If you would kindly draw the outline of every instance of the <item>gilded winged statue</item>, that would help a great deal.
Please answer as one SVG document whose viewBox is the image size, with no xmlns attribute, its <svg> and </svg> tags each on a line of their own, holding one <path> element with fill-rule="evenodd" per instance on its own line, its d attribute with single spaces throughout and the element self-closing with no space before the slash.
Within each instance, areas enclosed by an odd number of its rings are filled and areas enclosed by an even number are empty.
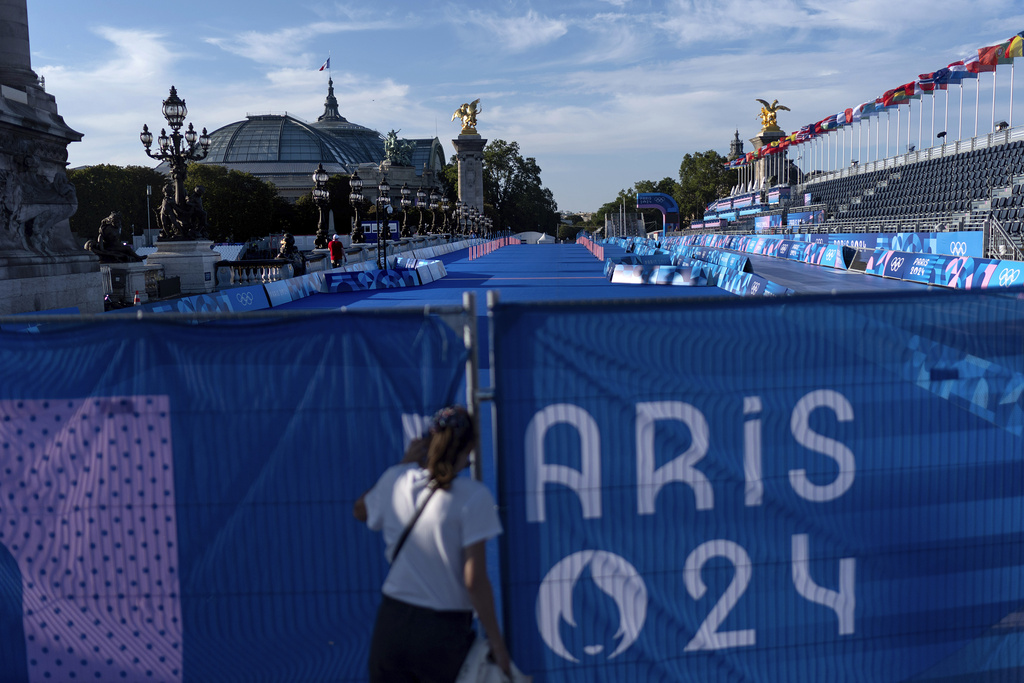
<svg viewBox="0 0 1024 683">
<path fill-rule="evenodd" d="M 462 121 L 462 129 L 460 134 L 469 135 L 477 135 L 476 125 L 477 121 L 477 115 L 483 110 L 479 106 L 480 99 L 479 98 L 470 103 L 463 103 L 453 114 L 452 121 L 459 117 Z"/>
<path fill-rule="evenodd" d="M 779 130 L 777 123 L 777 111 L 781 110 L 786 111 L 792 111 L 787 107 L 779 104 L 776 98 L 770 105 L 766 100 L 760 99 L 756 100 L 763 105 L 759 115 L 762 125 L 762 131 L 773 130 Z"/>
</svg>

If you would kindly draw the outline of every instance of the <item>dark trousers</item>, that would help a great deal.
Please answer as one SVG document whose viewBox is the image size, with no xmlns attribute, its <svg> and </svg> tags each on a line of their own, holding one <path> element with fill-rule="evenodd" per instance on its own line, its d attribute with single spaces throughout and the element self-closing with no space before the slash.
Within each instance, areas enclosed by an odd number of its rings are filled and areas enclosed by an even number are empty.
<svg viewBox="0 0 1024 683">
<path fill-rule="evenodd" d="M 377 615 L 371 642 L 369 658 L 369 678 L 371 683 L 453 683 L 474 640 L 471 611 L 436 611 L 412 605 L 384 596 Z"/>
</svg>

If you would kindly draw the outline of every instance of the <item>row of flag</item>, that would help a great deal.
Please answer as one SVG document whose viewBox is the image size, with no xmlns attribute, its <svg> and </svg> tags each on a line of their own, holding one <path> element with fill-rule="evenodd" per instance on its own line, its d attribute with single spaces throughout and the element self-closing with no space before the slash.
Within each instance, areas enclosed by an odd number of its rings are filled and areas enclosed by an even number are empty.
<svg viewBox="0 0 1024 683">
<path fill-rule="evenodd" d="M 879 97 L 852 108 L 847 108 L 812 124 L 805 125 L 787 137 L 763 146 L 757 150 L 726 164 L 728 168 L 736 168 L 781 151 L 792 145 L 809 141 L 820 135 L 886 111 L 939 90 L 946 90 L 949 85 L 961 84 L 964 80 L 977 78 L 980 73 L 994 72 L 999 64 L 1012 64 L 1015 58 L 1024 56 L 1024 30 L 998 44 L 977 49 L 975 53 L 934 72 L 919 75 L 917 79 L 887 91 Z"/>
</svg>

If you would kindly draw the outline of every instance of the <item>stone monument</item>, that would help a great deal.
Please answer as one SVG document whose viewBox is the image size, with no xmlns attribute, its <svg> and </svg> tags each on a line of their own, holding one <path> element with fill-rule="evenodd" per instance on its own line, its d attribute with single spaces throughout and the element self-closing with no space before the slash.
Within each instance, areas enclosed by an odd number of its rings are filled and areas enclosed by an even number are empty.
<svg viewBox="0 0 1024 683">
<path fill-rule="evenodd" d="M 76 307 L 82 313 L 102 313 L 104 293 L 98 258 L 81 247 L 71 232 L 68 220 L 77 208 L 77 196 L 66 175 L 67 145 L 82 138 L 81 134 L 71 129 L 58 114 L 55 99 L 45 91 L 31 68 L 26 0 L 0 0 L 0 315 Z"/>
<path fill-rule="evenodd" d="M 157 242 L 157 251 L 147 257 L 147 263 L 162 266 L 165 278 L 179 277 L 181 294 L 209 294 L 215 289 L 214 266 L 221 258 L 220 253 L 212 250 L 213 242 L 207 238 L 208 215 L 203 206 L 204 187 L 196 186 L 191 193 L 186 192 L 185 182 L 188 162 L 203 160 L 209 152 L 210 138 L 204 127 L 200 136 L 190 122 L 185 133 L 180 132 L 188 112 L 185 101 L 179 97 L 173 84 L 161 110 L 172 132 L 169 136 L 164 128 L 155 140 L 159 146 L 155 152 L 151 148 L 155 138 L 145 124 L 139 137 L 149 157 L 170 164 L 170 180 L 165 186 L 158 217 L 160 232 Z"/>
<path fill-rule="evenodd" d="M 777 124 L 777 111 L 791 111 L 788 107 L 779 104 L 777 98 L 771 103 L 761 99 L 756 100 L 763 106 L 758 116 L 762 124 L 762 128 L 758 135 L 750 139 L 756 153 L 763 147 L 783 140 L 788 135 Z M 754 185 L 759 187 L 772 178 L 782 178 L 786 164 L 786 152 L 782 151 L 756 160 L 754 168 Z"/>
<path fill-rule="evenodd" d="M 462 128 L 458 137 L 452 141 L 457 154 L 458 166 L 458 194 L 461 201 L 468 206 L 476 208 L 482 215 L 484 210 L 483 175 L 483 151 L 487 141 L 480 136 L 476 130 L 477 116 L 482 110 L 477 99 L 470 103 L 464 103 L 453 113 L 452 121 L 459 117 L 462 121 Z"/>
</svg>

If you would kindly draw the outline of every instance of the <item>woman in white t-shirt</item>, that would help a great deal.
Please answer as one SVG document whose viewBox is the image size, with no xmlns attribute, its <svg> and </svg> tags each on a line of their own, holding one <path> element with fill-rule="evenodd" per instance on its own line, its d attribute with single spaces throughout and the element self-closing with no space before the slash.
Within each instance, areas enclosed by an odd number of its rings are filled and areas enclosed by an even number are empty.
<svg viewBox="0 0 1024 683">
<path fill-rule="evenodd" d="M 464 407 L 455 406 L 442 409 L 433 417 L 427 435 L 411 443 L 401 463 L 388 469 L 373 487 L 355 503 L 354 516 L 375 531 L 383 531 L 387 557 L 392 565 L 382 589 L 383 595 L 372 636 L 369 660 L 370 683 L 452 683 L 474 640 L 472 617 L 475 611 L 490 643 L 492 659 L 508 674 L 511 661 L 497 621 L 492 588 L 486 571 L 485 542 L 502 531 L 493 496 L 482 483 L 456 475 L 467 466 L 477 438 L 474 422 Z M 417 512 L 421 511 L 403 542 L 402 536 Z"/>
</svg>

